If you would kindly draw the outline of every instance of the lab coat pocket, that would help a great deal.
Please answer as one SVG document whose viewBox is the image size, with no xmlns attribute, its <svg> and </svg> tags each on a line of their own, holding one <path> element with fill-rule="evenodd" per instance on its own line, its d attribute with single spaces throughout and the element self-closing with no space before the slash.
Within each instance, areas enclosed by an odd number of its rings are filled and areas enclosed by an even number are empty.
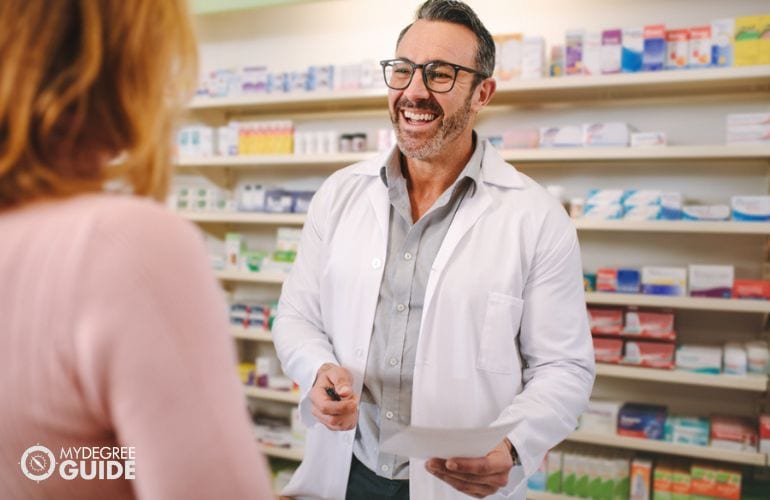
<svg viewBox="0 0 770 500">
<path fill-rule="evenodd" d="M 512 374 L 519 357 L 516 344 L 523 308 L 523 300 L 512 296 L 496 292 L 489 292 L 483 324 L 479 341 L 479 347 L 476 365 L 478 369 L 496 373 Z"/>
</svg>

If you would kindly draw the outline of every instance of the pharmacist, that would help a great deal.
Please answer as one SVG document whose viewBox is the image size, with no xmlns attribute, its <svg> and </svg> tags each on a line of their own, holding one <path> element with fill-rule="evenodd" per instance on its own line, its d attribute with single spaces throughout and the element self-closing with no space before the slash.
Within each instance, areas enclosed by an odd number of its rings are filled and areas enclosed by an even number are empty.
<svg viewBox="0 0 770 500">
<path fill-rule="evenodd" d="M 494 44 L 489 33 L 469 7 L 455 0 L 430 0 L 419 8 L 417 18 L 400 36 L 394 59 L 382 62 L 391 117 L 399 144 L 393 151 L 333 173 L 312 200 L 295 265 L 284 286 L 274 327 L 275 344 L 285 372 L 301 386 L 300 418 L 308 427 L 304 460 L 283 493 L 296 498 L 433 500 L 476 497 L 525 499 L 526 477 L 537 470 L 547 450 L 562 441 L 574 428 L 588 400 L 594 377 L 593 354 L 584 300 L 580 254 L 575 230 L 560 203 L 533 181 L 506 164 L 490 144 L 478 139 L 472 128 L 477 114 L 494 95 Z M 502 422 L 514 423 L 513 431 L 483 457 L 418 460 L 381 452 L 381 444 L 405 425 L 452 428 L 483 427 Z"/>
</svg>

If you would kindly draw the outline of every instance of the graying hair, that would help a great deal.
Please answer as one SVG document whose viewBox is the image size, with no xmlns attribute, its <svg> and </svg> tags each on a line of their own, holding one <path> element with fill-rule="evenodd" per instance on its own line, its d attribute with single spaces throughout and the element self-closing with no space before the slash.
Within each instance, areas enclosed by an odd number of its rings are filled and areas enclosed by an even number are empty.
<svg viewBox="0 0 770 500">
<path fill-rule="evenodd" d="M 477 38 L 476 69 L 487 77 L 492 76 L 495 65 L 495 46 L 493 38 L 471 7 L 459 0 L 427 0 L 416 10 L 415 20 L 440 21 L 447 22 L 464 26 L 471 30 Z M 400 42 L 413 23 L 411 23 L 402 30 L 397 41 L 397 47 Z M 477 75 L 477 82 L 482 79 Z"/>
</svg>

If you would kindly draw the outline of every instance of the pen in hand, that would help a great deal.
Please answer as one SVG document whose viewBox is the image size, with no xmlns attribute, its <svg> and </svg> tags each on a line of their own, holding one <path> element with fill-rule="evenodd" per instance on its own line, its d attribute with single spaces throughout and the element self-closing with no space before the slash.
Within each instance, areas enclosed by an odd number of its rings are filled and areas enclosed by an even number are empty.
<svg viewBox="0 0 770 500">
<path fill-rule="evenodd" d="M 325 390 L 326 394 L 334 401 L 341 401 L 341 397 L 337 393 L 333 387 L 326 387 Z"/>
</svg>

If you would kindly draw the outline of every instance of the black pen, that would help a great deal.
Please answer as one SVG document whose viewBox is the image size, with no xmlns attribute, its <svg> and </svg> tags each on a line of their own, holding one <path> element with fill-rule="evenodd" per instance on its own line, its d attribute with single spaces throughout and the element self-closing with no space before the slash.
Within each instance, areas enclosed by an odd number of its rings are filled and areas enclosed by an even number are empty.
<svg viewBox="0 0 770 500">
<path fill-rule="evenodd" d="M 336 392 L 334 388 L 332 387 L 326 387 L 325 390 L 328 396 L 334 401 L 341 401 L 341 397 Z"/>
</svg>

